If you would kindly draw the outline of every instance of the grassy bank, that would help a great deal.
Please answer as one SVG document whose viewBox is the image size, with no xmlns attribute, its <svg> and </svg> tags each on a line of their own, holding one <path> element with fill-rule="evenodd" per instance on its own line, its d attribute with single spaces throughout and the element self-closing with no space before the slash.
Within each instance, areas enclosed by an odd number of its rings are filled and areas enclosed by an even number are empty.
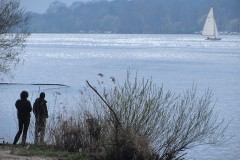
<svg viewBox="0 0 240 160">
<path fill-rule="evenodd" d="M 5 148 L 7 147 L 11 150 L 11 154 L 15 155 L 33 157 L 33 156 L 42 157 L 52 157 L 57 158 L 63 160 L 87 160 L 86 156 L 78 152 L 72 152 L 57 150 L 52 147 L 53 146 L 42 145 L 44 146 L 31 145 L 27 145 L 24 147 L 21 145 L 6 145 Z"/>
</svg>

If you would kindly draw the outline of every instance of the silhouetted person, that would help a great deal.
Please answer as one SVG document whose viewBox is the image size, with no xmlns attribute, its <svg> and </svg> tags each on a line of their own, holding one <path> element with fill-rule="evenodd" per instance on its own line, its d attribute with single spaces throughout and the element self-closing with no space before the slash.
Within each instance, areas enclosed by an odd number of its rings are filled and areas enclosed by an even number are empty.
<svg viewBox="0 0 240 160">
<path fill-rule="evenodd" d="M 30 112 L 32 111 L 32 107 L 30 102 L 31 101 L 27 100 L 28 96 L 28 92 L 26 91 L 22 91 L 20 95 L 20 99 L 16 101 L 15 105 L 17 109 L 18 122 L 19 128 L 19 129 L 15 137 L 13 144 L 15 145 L 18 141 L 23 131 L 22 140 L 22 144 L 25 145 L 26 141 L 27 133 L 30 121 Z"/>
<path fill-rule="evenodd" d="M 45 132 L 46 124 L 46 118 L 48 118 L 48 114 L 47 105 L 46 106 L 47 101 L 45 99 L 45 94 L 46 93 L 42 92 L 40 93 L 40 97 L 35 100 L 33 107 L 33 112 L 35 115 L 35 138 L 34 143 L 37 144 L 38 144 L 40 140 L 40 143 L 43 143 L 44 141 Z M 39 136 L 40 133 L 40 138 Z"/>
</svg>

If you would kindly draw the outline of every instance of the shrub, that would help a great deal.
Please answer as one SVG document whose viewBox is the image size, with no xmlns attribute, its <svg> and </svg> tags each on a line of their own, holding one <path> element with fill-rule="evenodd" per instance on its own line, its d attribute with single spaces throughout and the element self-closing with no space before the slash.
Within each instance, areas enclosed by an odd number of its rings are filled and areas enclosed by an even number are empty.
<svg viewBox="0 0 240 160">
<path fill-rule="evenodd" d="M 137 150 L 132 157 L 132 159 L 138 158 L 138 153 L 144 153 L 144 159 L 153 159 L 152 155 L 157 159 L 176 159 L 183 156 L 186 150 L 197 145 L 208 144 L 214 144 L 223 141 L 224 132 L 226 128 L 223 124 L 223 120 L 218 121 L 218 115 L 213 111 L 214 105 L 212 101 L 212 93 L 208 89 L 201 97 L 197 94 L 195 86 L 179 95 L 174 94 L 169 91 L 165 92 L 163 91 L 163 87 L 158 87 L 153 83 L 151 79 L 144 79 L 138 80 L 138 77 L 132 78 L 129 71 L 123 86 L 118 84 L 114 85 L 113 89 L 108 90 L 104 88 L 102 93 L 103 97 L 102 98 L 107 102 L 108 108 L 104 104 L 99 102 L 95 104 L 96 108 L 105 108 L 104 113 L 106 121 L 110 123 L 105 126 L 109 132 L 109 135 L 113 135 L 110 142 L 114 142 L 113 144 L 117 150 L 127 146 L 121 144 L 122 137 L 129 138 L 124 140 L 130 142 L 130 146 L 135 146 L 131 149 Z M 133 137 L 137 137 L 146 143 L 137 143 L 141 141 L 134 141 Z M 118 154 L 114 153 L 115 157 Z M 121 125 L 115 125 L 119 123 Z M 124 155 L 120 155 L 121 158 Z M 142 152 L 143 150 L 147 152 Z M 120 154 L 124 153 L 118 152 Z"/>
<path fill-rule="evenodd" d="M 187 149 L 191 148 L 197 145 L 209 144 L 215 144 L 223 141 L 225 128 L 227 127 L 223 125 L 223 120 L 218 121 L 218 116 L 214 111 L 214 104 L 212 101 L 212 93 L 207 89 L 202 96 L 198 96 L 195 86 L 181 94 L 174 94 L 169 91 L 164 92 L 163 87 L 157 87 L 151 79 L 144 79 L 138 80 L 137 74 L 133 80 L 129 71 L 128 71 L 126 80 L 122 86 L 112 78 L 113 87 L 109 89 L 105 87 L 100 87 L 105 83 L 100 83 L 99 92 L 88 83 L 88 84 L 94 92 L 90 92 L 88 87 L 81 96 L 81 100 L 79 104 L 80 110 L 84 108 L 89 108 L 88 115 L 79 114 L 76 119 L 82 123 L 75 122 L 74 125 L 67 123 L 70 128 L 79 128 L 77 132 L 80 143 L 76 147 L 87 151 L 90 159 L 123 160 L 164 160 L 179 159 L 183 158 L 186 153 Z M 90 117 L 96 120 L 94 124 L 94 132 L 97 132 L 97 137 L 93 138 L 89 129 L 91 127 L 87 121 Z M 64 129 L 64 122 L 63 120 L 60 126 Z M 65 139 L 64 133 L 60 137 L 60 139 Z M 75 138 L 73 142 L 78 142 Z"/>
</svg>

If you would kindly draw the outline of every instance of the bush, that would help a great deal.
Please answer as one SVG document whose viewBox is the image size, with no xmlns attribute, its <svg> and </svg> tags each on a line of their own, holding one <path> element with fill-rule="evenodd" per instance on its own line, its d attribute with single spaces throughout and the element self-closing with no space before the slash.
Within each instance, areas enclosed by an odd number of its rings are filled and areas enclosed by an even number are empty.
<svg viewBox="0 0 240 160">
<path fill-rule="evenodd" d="M 162 87 L 158 87 L 153 83 L 151 79 L 144 79 L 138 80 L 137 75 L 131 80 L 131 73 L 128 71 L 126 80 L 122 86 L 112 78 L 113 85 L 113 89 L 101 88 L 104 83 L 100 83 L 98 89 L 102 89 L 101 95 L 95 88 L 88 84 L 94 92 L 86 88 L 85 92 L 81 95 L 80 108 L 89 108 L 88 116 L 81 113 L 77 116 L 74 123 L 66 123 L 62 121 L 60 128 L 72 128 L 70 129 L 78 128 L 78 135 L 73 138 L 73 142 L 81 142 L 74 148 L 80 148 L 88 153 L 90 159 L 123 160 L 163 160 L 180 159 L 186 154 L 186 150 L 197 145 L 209 144 L 214 144 L 223 141 L 224 133 L 226 126 L 223 126 L 223 120 L 218 121 L 218 115 L 214 113 L 212 99 L 212 94 L 208 89 L 203 95 L 198 97 L 195 86 L 181 94 L 177 95 L 170 92 L 164 92 Z M 87 121 L 90 117 L 96 120 L 94 124 L 95 130 L 98 134 L 95 139 L 88 128 L 91 127 Z M 60 138 L 62 142 L 67 137 L 62 133 L 59 138 L 55 136 L 55 140 Z M 60 146 L 69 147 L 60 142 Z M 68 127 L 62 126 L 61 125 L 68 124 Z M 56 130 L 60 130 L 57 126 Z M 69 140 L 69 135 L 67 138 Z"/>
</svg>

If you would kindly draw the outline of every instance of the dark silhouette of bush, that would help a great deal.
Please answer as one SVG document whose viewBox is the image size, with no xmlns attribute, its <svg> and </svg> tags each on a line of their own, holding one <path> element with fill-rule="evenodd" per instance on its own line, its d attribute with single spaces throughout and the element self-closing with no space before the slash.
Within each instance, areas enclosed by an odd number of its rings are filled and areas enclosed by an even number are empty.
<svg viewBox="0 0 240 160">
<path fill-rule="evenodd" d="M 169 91 L 164 92 L 163 87 L 158 87 L 153 83 L 151 79 L 144 79 L 138 80 L 137 75 L 132 79 L 130 71 L 128 71 L 126 80 L 122 86 L 114 79 L 112 88 L 108 89 L 106 87 L 100 88 L 105 83 L 99 82 L 98 90 L 88 82 L 88 86 L 93 90 L 92 95 L 90 88 L 86 88 L 85 92 L 81 95 L 80 106 L 82 113 L 75 117 L 75 125 L 69 125 L 69 128 L 79 128 L 76 136 L 79 140 L 74 139 L 74 142 L 82 142 L 75 147 L 82 150 L 92 159 L 97 160 L 170 160 L 183 158 L 188 149 L 197 145 L 216 144 L 224 140 L 224 135 L 227 125 L 224 125 L 223 120 L 219 121 L 218 116 L 214 111 L 214 104 L 212 101 L 212 94 L 208 89 L 201 97 L 197 94 L 195 86 L 181 94 L 174 94 Z M 88 123 L 89 119 L 94 119 L 94 123 Z M 65 150 L 68 146 L 61 144 Z M 89 109 L 86 116 L 85 108 Z M 64 139 L 64 134 L 59 138 Z"/>
</svg>

